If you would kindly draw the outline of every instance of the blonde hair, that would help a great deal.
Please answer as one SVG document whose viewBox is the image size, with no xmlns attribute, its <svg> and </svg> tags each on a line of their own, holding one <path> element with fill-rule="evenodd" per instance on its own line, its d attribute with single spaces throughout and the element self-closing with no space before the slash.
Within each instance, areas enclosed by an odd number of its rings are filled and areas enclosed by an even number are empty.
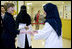
<svg viewBox="0 0 72 49">
<path fill-rule="evenodd" d="M 3 5 L 5 5 L 5 10 L 7 11 L 8 8 L 16 6 L 12 3 L 7 2 Z"/>
</svg>

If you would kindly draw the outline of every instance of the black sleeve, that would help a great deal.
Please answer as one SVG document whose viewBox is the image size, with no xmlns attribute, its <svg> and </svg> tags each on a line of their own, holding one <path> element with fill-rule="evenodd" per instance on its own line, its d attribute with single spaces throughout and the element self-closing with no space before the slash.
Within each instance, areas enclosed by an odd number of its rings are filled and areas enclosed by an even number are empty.
<svg viewBox="0 0 72 49">
<path fill-rule="evenodd" d="M 16 28 L 17 30 L 19 25 L 20 19 L 17 15 L 16 20 Z"/>
<path fill-rule="evenodd" d="M 14 35 L 20 34 L 19 33 L 20 31 L 16 29 L 16 25 L 14 19 L 10 17 L 6 19 L 5 20 L 5 24 L 8 31 Z"/>
<path fill-rule="evenodd" d="M 2 17 L 0 15 L 0 37 L 3 31 L 3 26 L 2 21 Z"/>
<path fill-rule="evenodd" d="M 30 15 L 28 15 L 27 22 L 27 26 L 31 24 L 31 19 Z"/>
</svg>

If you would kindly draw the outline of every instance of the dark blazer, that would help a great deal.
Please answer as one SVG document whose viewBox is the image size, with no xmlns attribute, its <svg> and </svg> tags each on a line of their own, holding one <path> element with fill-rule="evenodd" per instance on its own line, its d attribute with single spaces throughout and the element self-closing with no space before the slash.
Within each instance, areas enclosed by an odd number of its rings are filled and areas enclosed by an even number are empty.
<svg viewBox="0 0 72 49">
<path fill-rule="evenodd" d="M 2 22 L 1 24 L 2 19 L 0 15 L 0 48 L 2 48 L 2 41 L 1 36 L 3 31 Z"/>
<path fill-rule="evenodd" d="M 2 21 L 2 17 L 0 15 L 0 37 L 1 39 L 1 35 L 3 30 L 2 23 L 1 23 Z"/>
<path fill-rule="evenodd" d="M 9 13 L 7 12 L 6 11 L 5 16 L 3 20 L 3 28 L 2 39 L 4 39 L 8 40 L 6 39 L 10 40 L 14 40 L 17 34 L 19 34 L 19 32 L 20 31 L 16 30 L 16 26 L 15 21 L 13 17 L 14 16 Z"/>
</svg>

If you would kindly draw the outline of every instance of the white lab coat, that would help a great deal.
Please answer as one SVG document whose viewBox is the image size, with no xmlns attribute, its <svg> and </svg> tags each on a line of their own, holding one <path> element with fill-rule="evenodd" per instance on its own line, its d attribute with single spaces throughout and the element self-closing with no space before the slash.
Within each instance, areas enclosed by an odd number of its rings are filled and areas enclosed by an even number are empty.
<svg viewBox="0 0 72 49">
<path fill-rule="evenodd" d="M 24 48 L 25 48 L 25 34 L 27 34 L 28 44 L 29 42 L 29 48 L 31 45 L 31 35 L 26 33 L 22 34 L 19 34 L 17 37 L 17 47 Z M 19 29 L 26 26 L 25 24 L 19 24 L 22 26 L 19 26 Z M 27 26 L 29 27 L 29 30 L 27 30 L 28 31 L 32 30 L 32 26 L 31 25 Z M 21 29 L 22 30 L 24 30 L 27 31 L 24 29 Z"/>
<path fill-rule="evenodd" d="M 60 36 L 59 38 L 55 31 L 52 27 L 48 22 L 46 22 L 44 28 L 42 30 L 38 30 L 38 34 L 35 34 L 34 37 L 35 40 L 42 39 L 46 40 L 45 41 L 45 48 L 62 48 L 62 37 Z"/>
</svg>

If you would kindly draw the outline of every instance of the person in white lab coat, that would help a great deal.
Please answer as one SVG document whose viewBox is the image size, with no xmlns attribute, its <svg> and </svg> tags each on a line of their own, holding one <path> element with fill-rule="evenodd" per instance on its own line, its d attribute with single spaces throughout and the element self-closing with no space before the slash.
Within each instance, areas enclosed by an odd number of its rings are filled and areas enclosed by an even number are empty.
<svg viewBox="0 0 72 49">
<path fill-rule="evenodd" d="M 62 39 L 61 32 L 62 26 L 61 22 L 58 11 L 57 6 L 51 3 L 49 3 L 43 6 L 43 7 L 46 14 L 46 19 L 44 27 L 42 30 L 37 30 L 32 32 L 32 34 L 35 34 L 34 35 L 34 39 L 36 40 L 41 39 L 45 39 L 45 48 L 62 48 Z M 36 34 L 33 33 L 38 33 Z"/>
<path fill-rule="evenodd" d="M 31 24 L 31 20 L 30 16 L 27 12 L 26 6 L 24 4 L 23 6 L 22 4 L 21 9 L 18 15 L 17 14 L 16 22 L 17 26 L 16 24 L 18 30 L 19 27 L 20 30 L 27 31 L 27 32 L 32 29 Z M 30 34 L 22 33 L 24 34 L 19 34 L 17 38 L 18 38 L 17 47 L 20 48 L 31 48 L 31 35 Z M 26 30 L 24 27 L 28 28 L 27 27 L 30 29 Z M 20 29 L 23 28 L 25 29 Z"/>
</svg>

